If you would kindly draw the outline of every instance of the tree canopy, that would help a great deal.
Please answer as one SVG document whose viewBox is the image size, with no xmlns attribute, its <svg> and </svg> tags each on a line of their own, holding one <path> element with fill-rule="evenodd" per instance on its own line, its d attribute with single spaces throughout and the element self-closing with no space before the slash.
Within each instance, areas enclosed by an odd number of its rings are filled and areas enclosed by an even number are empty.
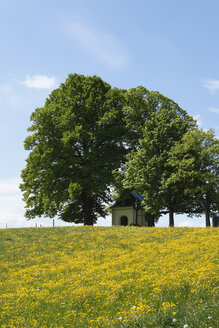
<svg viewBox="0 0 219 328">
<path fill-rule="evenodd" d="M 32 125 L 28 129 L 30 135 L 25 139 L 24 146 L 29 152 L 25 167 L 21 174 L 22 182 L 20 186 L 26 205 L 26 217 L 30 219 L 40 216 L 53 217 L 57 216 L 64 221 L 91 225 L 96 222 L 98 217 L 104 217 L 107 213 L 106 206 L 112 198 L 112 187 L 121 198 L 127 188 L 144 196 L 143 204 L 152 221 L 157 220 L 161 214 L 169 212 L 169 225 L 174 226 L 174 213 L 206 213 L 206 225 L 210 224 L 209 215 L 219 209 L 218 198 L 218 140 L 213 136 L 212 131 L 206 132 L 197 129 L 197 124 L 191 116 L 172 100 L 155 91 L 149 91 L 142 86 L 126 90 L 114 88 L 97 76 L 85 76 L 71 73 L 63 84 L 50 94 L 43 107 L 36 109 L 31 116 Z"/>
<path fill-rule="evenodd" d="M 186 196 L 189 200 L 183 210 L 192 213 L 194 212 L 199 213 L 205 213 L 206 221 L 206 226 L 210 226 L 210 215 L 219 210 L 219 140 L 214 137 L 214 133 L 212 130 L 206 131 L 196 129 L 192 131 L 188 131 L 183 137 L 182 140 L 176 143 L 174 147 L 170 150 L 168 162 L 168 166 L 172 168 L 172 173 L 166 180 L 167 189 L 177 185 L 182 187 L 182 199 Z"/>
<path fill-rule="evenodd" d="M 25 139 L 25 149 L 31 151 L 26 161 L 26 166 L 21 175 L 23 181 L 20 186 L 25 200 L 27 209 L 25 214 L 27 218 L 33 218 L 37 216 L 58 217 L 65 221 L 90 225 L 96 222 L 98 216 L 105 216 L 105 204 L 110 198 L 110 186 L 113 181 L 112 170 L 121 166 L 125 159 L 126 150 L 123 140 L 126 128 L 124 123 L 122 107 L 123 107 L 124 92 L 109 85 L 96 76 L 89 77 L 72 73 L 60 87 L 52 92 L 46 101 L 44 107 L 38 108 L 31 115 L 32 126 L 27 130 L 32 134 Z"/>
<path fill-rule="evenodd" d="M 125 187 L 132 188 L 136 191 L 141 193 L 144 197 L 144 203 L 146 211 L 155 216 L 165 210 L 169 212 L 169 225 L 174 226 L 173 213 L 181 210 L 182 201 L 179 195 L 181 190 L 175 188 L 171 190 L 165 187 L 165 182 L 171 173 L 171 168 L 166 166 L 170 150 L 183 136 L 188 130 L 193 129 L 196 125 L 194 120 L 183 110 L 176 104 L 167 98 L 162 97 L 160 98 L 166 100 L 158 106 L 157 111 L 152 112 L 149 119 L 145 121 L 142 131 L 142 137 L 139 138 L 139 146 L 137 150 L 133 150 L 127 157 L 126 170 L 123 181 Z"/>
<path fill-rule="evenodd" d="M 139 87 L 129 89 L 125 94 L 124 106 L 123 111 L 124 109 L 125 120 L 128 130 L 128 138 L 127 142 L 132 150 L 135 150 L 139 148 L 139 143 L 142 138 L 144 133 L 145 123 L 153 117 L 161 108 L 166 110 L 167 112 L 172 110 L 175 111 L 179 111 L 182 109 L 173 100 L 166 97 L 161 94 L 157 91 L 150 91 L 142 86 L 137 86 Z"/>
</svg>

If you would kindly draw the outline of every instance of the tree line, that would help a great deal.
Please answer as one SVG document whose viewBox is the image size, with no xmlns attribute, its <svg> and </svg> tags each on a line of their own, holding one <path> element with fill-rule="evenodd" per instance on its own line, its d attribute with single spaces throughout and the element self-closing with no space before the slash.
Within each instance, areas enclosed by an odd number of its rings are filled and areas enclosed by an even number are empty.
<svg viewBox="0 0 219 328">
<path fill-rule="evenodd" d="M 53 217 L 57 216 L 64 221 L 92 225 L 97 221 L 98 217 L 105 217 L 107 213 L 106 205 L 129 189 L 142 194 L 144 198 L 143 205 L 148 213 L 156 222 L 163 213 L 169 213 L 169 225 L 174 227 L 174 213 L 187 213 L 191 215 L 206 215 L 206 226 L 210 226 L 210 216 L 219 210 L 219 141 L 215 136 L 213 130 L 205 131 L 198 129 L 196 121 L 176 103 L 158 92 L 150 91 L 141 86 L 127 90 L 112 87 L 97 76 L 85 76 L 71 73 L 63 84 L 52 92 L 46 100 L 44 106 L 36 109 L 31 115 L 32 124 L 28 129 L 30 135 L 24 140 L 24 148 L 29 151 L 25 166 L 21 174 L 22 182 L 20 186 L 26 206 L 25 216 L 30 219 L 42 216 Z"/>
</svg>

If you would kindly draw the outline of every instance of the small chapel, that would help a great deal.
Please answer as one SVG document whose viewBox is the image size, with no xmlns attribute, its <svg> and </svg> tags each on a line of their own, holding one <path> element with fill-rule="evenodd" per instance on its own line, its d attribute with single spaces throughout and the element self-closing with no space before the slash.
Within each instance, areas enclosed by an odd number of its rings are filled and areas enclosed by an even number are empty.
<svg viewBox="0 0 219 328">
<path fill-rule="evenodd" d="M 132 192 L 127 192 L 127 193 L 126 197 L 123 197 L 117 200 L 115 204 L 111 207 L 112 215 L 112 225 L 121 226 L 128 226 L 132 225 L 139 226 L 148 226 L 148 219 L 147 214 L 144 209 L 142 205 L 143 197 L 141 194 Z"/>
</svg>

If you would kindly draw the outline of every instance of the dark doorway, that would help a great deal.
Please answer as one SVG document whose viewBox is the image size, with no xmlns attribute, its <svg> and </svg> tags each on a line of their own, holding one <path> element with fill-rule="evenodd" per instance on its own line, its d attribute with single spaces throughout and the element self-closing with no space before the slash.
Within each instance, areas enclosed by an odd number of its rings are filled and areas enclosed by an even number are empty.
<svg viewBox="0 0 219 328">
<path fill-rule="evenodd" d="M 128 224 L 128 218 L 126 216 L 122 216 L 121 219 L 121 226 L 127 226 Z"/>
</svg>

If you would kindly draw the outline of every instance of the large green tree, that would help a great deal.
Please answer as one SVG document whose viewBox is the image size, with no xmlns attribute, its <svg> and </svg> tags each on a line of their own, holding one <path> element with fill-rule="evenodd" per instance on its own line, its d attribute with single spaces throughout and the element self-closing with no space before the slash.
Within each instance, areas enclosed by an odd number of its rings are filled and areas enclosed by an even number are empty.
<svg viewBox="0 0 219 328">
<path fill-rule="evenodd" d="M 190 200 L 187 204 L 188 206 L 187 211 L 192 213 L 194 212 L 205 213 L 206 222 L 206 226 L 210 226 L 210 215 L 216 211 L 219 211 L 219 140 L 215 138 L 213 130 L 205 131 L 196 128 L 195 130 L 187 132 L 184 136 L 171 150 L 169 154 L 168 165 L 172 170 L 172 173 L 166 181 L 167 188 L 173 188 L 173 186 L 178 185 L 183 187 L 183 194 Z"/>
<path fill-rule="evenodd" d="M 25 140 L 25 149 L 29 151 L 29 155 L 26 161 L 26 166 L 21 175 L 23 181 L 20 186 L 26 205 L 26 217 L 31 219 L 40 216 L 52 217 L 57 216 L 65 221 L 93 225 L 99 216 L 106 216 L 105 204 L 110 198 L 110 187 L 113 182 L 112 170 L 118 168 L 124 161 L 127 150 L 124 144 L 124 138 L 126 131 L 123 115 L 124 92 L 109 85 L 96 76 L 89 77 L 72 73 L 60 87 L 52 92 L 46 101 L 44 107 L 36 109 L 31 116 L 32 125 L 28 130 L 31 134 Z"/>
<path fill-rule="evenodd" d="M 181 193 L 180 189 L 172 188 L 165 188 L 165 181 L 170 176 L 172 168 L 166 166 L 170 150 L 177 141 L 181 140 L 183 136 L 189 129 L 193 129 L 196 125 L 195 121 L 183 110 L 175 103 L 171 100 L 155 92 L 156 96 L 154 100 L 155 106 L 148 119 L 146 120 L 142 129 L 142 136 L 138 139 L 139 145 L 127 156 L 126 170 L 125 177 L 123 181 L 125 186 L 143 194 L 145 207 L 146 211 L 153 215 L 158 215 L 163 212 L 169 212 L 169 225 L 174 226 L 174 212 L 181 212 L 182 208 L 182 200 L 178 197 Z"/>
</svg>

